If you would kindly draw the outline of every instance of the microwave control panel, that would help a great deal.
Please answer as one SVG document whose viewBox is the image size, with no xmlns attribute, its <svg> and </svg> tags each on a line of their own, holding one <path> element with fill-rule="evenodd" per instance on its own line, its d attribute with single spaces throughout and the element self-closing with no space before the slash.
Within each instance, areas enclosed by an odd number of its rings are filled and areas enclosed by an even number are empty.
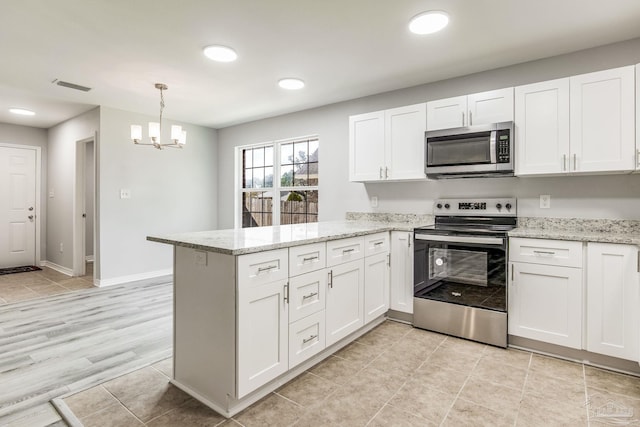
<svg viewBox="0 0 640 427">
<path fill-rule="evenodd" d="M 511 161 L 510 144 L 510 133 L 508 129 L 504 129 L 496 131 L 497 147 L 496 146 L 497 154 L 497 163 L 508 163 Z"/>
</svg>

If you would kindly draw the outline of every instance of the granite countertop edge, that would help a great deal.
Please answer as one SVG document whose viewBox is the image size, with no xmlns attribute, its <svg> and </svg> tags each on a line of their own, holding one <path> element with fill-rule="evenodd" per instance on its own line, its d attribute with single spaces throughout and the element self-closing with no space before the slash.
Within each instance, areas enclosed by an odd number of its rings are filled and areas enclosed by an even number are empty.
<svg viewBox="0 0 640 427">
<path fill-rule="evenodd" d="M 619 233 L 569 230 L 544 229 L 519 227 L 508 232 L 509 237 L 515 237 L 544 239 L 604 243 L 629 244 L 640 246 L 640 233 Z"/>
<path fill-rule="evenodd" d="M 308 238 L 294 238 L 290 240 L 282 241 L 253 243 L 245 246 L 231 247 L 227 244 L 198 242 L 197 240 L 207 239 L 206 235 L 214 236 L 233 235 L 239 235 L 241 230 L 228 229 L 160 236 L 147 236 L 147 240 L 177 246 L 236 256 L 304 245 L 346 238 L 363 236 L 380 232 L 391 231 L 404 231 L 411 232 L 417 227 L 430 225 L 425 223 L 415 223 L 372 221 L 348 221 L 332 221 L 325 223 L 346 227 L 353 226 L 360 227 L 356 230 L 343 230 Z"/>
</svg>

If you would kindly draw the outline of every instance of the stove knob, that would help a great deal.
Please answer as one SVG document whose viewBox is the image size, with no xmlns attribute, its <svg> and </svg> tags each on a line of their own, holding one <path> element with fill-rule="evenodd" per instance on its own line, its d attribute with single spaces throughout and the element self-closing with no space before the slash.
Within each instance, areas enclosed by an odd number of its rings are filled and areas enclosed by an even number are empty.
<svg viewBox="0 0 640 427">
<path fill-rule="evenodd" d="M 510 210 L 512 206 L 510 203 L 507 203 L 505 206 L 507 210 Z"/>
<path fill-rule="evenodd" d="M 442 209 L 442 205 L 443 204 L 439 203 L 436 205 L 438 209 Z"/>
<path fill-rule="evenodd" d="M 445 209 L 449 209 L 450 207 L 450 206 L 448 203 L 444 205 Z"/>
<path fill-rule="evenodd" d="M 502 204 L 498 203 L 497 202 L 496 207 L 499 211 L 502 207 Z"/>
</svg>

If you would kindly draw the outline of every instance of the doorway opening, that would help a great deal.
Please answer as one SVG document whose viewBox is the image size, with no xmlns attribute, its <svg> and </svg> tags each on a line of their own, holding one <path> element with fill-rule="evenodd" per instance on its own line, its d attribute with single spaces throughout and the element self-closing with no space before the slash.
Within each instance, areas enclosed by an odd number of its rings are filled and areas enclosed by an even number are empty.
<svg viewBox="0 0 640 427">
<path fill-rule="evenodd" d="M 96 202 L 96 154 L 95 137 L 77 141 L 76 148 L 76 170 L 74 194 L 74 214 L 73 239 L 74 243 L 73 252 L 73 276 L 92 276 L 92 281 L 95 285 L 96 243 L 95 244 L 96 230 L 95 222 L 96 216 L 95 212 Z"/>
</svg>

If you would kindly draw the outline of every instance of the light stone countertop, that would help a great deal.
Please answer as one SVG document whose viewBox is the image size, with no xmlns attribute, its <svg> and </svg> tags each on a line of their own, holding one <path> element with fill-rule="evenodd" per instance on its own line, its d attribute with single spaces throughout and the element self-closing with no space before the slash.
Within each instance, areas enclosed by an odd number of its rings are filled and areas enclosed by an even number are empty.
<svg viewBox="0 0 640 427">
<path fill-rule="evenodd" d="M 634 220 L 585 219 L 567 218 L 532 218 L 524 217 L 518 219 L 518 227 L 508 233 L 510 237 L 517 237 L 575 241 L 609 243 L 630 244 L 640 246 L 640 221 Z"/>
<path fill-rule="evenodd" d="M 250 228 L 217 230 L 181 233 L 161 236 L 148 236 L 146 240 L 231 255 L 240 255 L 338 239 L 361 236 L 378 232 L 391 231 L 411 231 L 416 227 L 429 224 L 427 223 L 417 223 L 406 221 L 400 222 L 353 220 L 331 221 L 313 223 Z"/>
</svg>

